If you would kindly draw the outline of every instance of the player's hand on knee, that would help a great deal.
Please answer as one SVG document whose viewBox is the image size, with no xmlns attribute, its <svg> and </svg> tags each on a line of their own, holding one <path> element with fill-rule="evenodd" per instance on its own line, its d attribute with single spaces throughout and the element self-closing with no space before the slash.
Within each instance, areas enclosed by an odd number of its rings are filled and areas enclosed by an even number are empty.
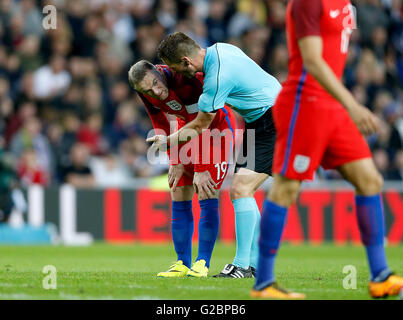
<svg viewBox="0 0 403 320">
<path fill-rule="evenodd" d="M 176 165 L 172 165 L 169 167 L 168 178 L 169 187 L 175 192 L 178 183 L 185 171 L 184 166 L 183 164 L 180 164 Z"/>
<path fill-rule="evenodd" d="M 357 104 L 354 108 L 349 109 L 349 113 L 352 119 L 362 134 L 367 136 L 377 132 L 379 127 L 379 119 L 368 109 L 365 106 Z"/>
<path fill-rule="evenodd" d="M 194 175 L 193 183 L 196 193 L 198 193 L 199 197 L 205 198 L 209 198 L 210 199 L 215 197 L 216 189 L 215 190 L 216 185 L 215 181 L 212 178 L 208 170 L 203 172 L 195 172 Z"/>
</svg>

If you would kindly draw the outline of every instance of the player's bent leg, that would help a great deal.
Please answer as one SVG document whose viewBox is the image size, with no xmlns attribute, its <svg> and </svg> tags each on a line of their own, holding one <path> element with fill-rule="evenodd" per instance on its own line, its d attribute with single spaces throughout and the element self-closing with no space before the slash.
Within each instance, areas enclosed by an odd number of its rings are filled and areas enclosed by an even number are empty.
<svg viewBox="0 0 403 320">
<path fill-rule="evenodd" d="M 175 192 L 171 190 L 172 204 L 172 214 L 171 229 L 174 246 L 177 256 L 177 262 L 171 266 L 168 270 L 157 274 L 158 277 L 185 277 L 190 269 L 192 253 L 192 240 L 194 225 L 192 207 L 192 199 L 194 191 L 192 186 L 182 186 L 176 188 Z"/>
<path fill-rule="evenodd" d="M 369 196 L 377 194 L 381 192 L 383 184 L 383 179 L 381 175 L 377 169 L 374 163 L 372 158 L 367 158 L 359 160 L 350 162 L 343 165 L 338 168 L 337 169 L 344 178 L 348 181 L 353 184 L 356 190 L 357 195 L 365 196 Z"/>
<path fill-rule="evenodd" d="M 289 179 L 278 174 L 274 174 L 273 184 L 268 193 L 267 200 L 277 204 L 278 205 L 283 207 L 288 208 L 294 203 L 296 202 L 300 188 L 301 183 L 299 180 Z"/>
<path fill-rule="evenodd" d="M 214 139 L 210 141 L 210 155 L 212 156 L 208 164 L 201 164 L 195 165 L 195 170 L 194 181 L 194 185 L 197 193 L 201 211 L 199 223 L 199 240 L 198 255 L 188 274 L 191 277 L 207 277 L 211 258 L 213 252 L 219 229 L 219 200 L 218 202 L 219 191 L 228 171 L 228 165 L 230 153 L 230 149 L 220 147 L 224 144 L 215 145 Z M 203 183 L 207 182 L 210 187 L 208 193 Z M 204 150 L 200 149 L 200 157 L 202 160 Z M 219 159 L 214 158 L 216 155 L 220 155 Z M 214 185 L 213 191 L 211 188 L 213 181 Z M 231 146 L 232 144 L 232 134 L 230 134 L 231 138 Z"/>
<path fill-rule="evenodd" d="M 282 288 L 275 282 L 274 269 L 274 265 L 282 234 L 285 225 L 288 208 L 296 199 L 300 188 L 300 181 L 288 179 L 278 175 L 274 175 L 274 182 L 268 197 L 264 203 L 262 213 L 260 234 L 259 247 L 259 257 L 256 282 L 250 296 L 257 298 L 299 299 L 305 298 L 304 294 L 290 292 Z"/>
<path fill-rule="evenodd" d="M 198 255 L 195 262 L 192 266 L 187 275 L 190 277 L 207 277 L 209 268 L 211 257 L 218 234 L 219 228 L 219 211 L 218 190 L 215 190 L 214 195 L 217 198 L 209 198 L 199 197 L 199 202 L 201 210 L 199 224 L 199 236 Z"/>
<path fill-rule="evenodd" d="M 254 271 L 257 267 L 258 245 L 258 237 L 260 225 L 260 213 L 254 197 L 254 194 L 257 189 L 269 176 L 264 173 L 258 173 L 245 168 L 240 168 L 238 172 L 234 175 L 230 190 L 230 196 L 234 207 L 235 215 L 236 245 L 236 254 L 232 264 L 226 264 L 220 273 L 216 277 L 241 278 L 250 278 L 254 276 Z"/>
<path fill-rule="evenodd" d="M 366 249 L 367 256 L 371 277 L 369 284 L 369 292 L 371 296 L 375 298 L 397 295 L 403 286 L 403 278 L 393 274 L 389 269 L 387 262 L 384 245 L 384 223 L 383 206 L 381 196 L 381 192 L 383 181 L 373 162 L 372 158 L 367 158 L 345 164 L 338 169 L 345 179 L 349 181 L 355 186 L 357 194 L 355 198 L 357 219 L 362 241 Z"/>
<path fill-rule="evenodd" d="M 205 194 L 202 194 L 204 195 L 198 193 L 198 200 L 201 201 L 209 199 L 218 199 L 219 195 L 219 190 L 215 190 L 213 191 L 213 195 L 214 196 L 210 197 Z"/>
<path fill-rule="evenodd" d="M 242 198 L 253 197 L 256 191 L 263 183 L 269 176 L 268 174 L 255 172 L 246 168 L 241 168 L 234 174 L 230 189 L 230 197 L 232 201 L 238 199 Z"/>
<path fill-rule="evenodd" d="M 187 185 L 183 186 L 177 187 L 175 191 L 172 191 L 171 189 L 171 197 L 172 201 L 191 201 L 193 198 L 194 193 L 194 189 L 192 185 Z"/>
</svg>

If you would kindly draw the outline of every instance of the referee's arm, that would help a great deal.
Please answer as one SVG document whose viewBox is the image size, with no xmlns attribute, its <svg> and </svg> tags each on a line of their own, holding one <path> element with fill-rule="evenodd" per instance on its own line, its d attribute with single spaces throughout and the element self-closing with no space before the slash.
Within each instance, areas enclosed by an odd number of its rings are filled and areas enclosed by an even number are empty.
<svg viewBox="0 0 403 320">
<path fill-rule="evenodd" d="M 200 135 L 204 129 L 208 129 L 212 122 L 215 116 L 215 112 L 205 112 L 199 111 L 197 117 L 179 130 L 167 137 L 162 135 L 156 135 L 152 137 L 147 139 L 146 142 L 153 143 L 153 147 L 157 149 L 165 150 L 187 142 Z"/>
<path fill-rule="evenodd" d="M 215 112 L 204 112 L 199 110 L 197 117 L 195 119 L 188 123 L 179 130 L 168 137 L 168 144 L 171 148 L 176 145 L 185 143 L 200 135 L 204 129 L 208 129 L 213 121 L 216 114 Z"/>
</svg>

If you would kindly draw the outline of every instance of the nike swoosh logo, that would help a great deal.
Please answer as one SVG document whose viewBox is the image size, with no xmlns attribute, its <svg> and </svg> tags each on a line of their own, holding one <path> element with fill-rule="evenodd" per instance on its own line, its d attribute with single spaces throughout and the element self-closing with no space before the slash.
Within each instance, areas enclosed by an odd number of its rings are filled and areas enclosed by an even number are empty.
<svg viewBox="0 0 403 320">
<path fill-rule="evenodd" d="M 338 17 L 340 13 L 340 11 L 338 10 L 330 10 L 330 17 L 334 19 Z"/>
</svg>

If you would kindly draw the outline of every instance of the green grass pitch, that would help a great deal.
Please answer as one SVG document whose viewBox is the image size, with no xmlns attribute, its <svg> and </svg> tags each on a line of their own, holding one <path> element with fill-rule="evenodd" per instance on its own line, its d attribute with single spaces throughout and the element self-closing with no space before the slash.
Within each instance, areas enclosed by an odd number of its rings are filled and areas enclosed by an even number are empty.
<svg viewBox="0 0 403 320">
<path fill-rule="evenodd" d="M 0 246 L 0 299 L 172 299 L 176 300 L 187 299 L 195 300 L 202 299 L 247 300 L 254 279 L 219 279 L 211 277 L 200 279 L 191 278 L 169 279 L 161 279 L 156 277 L 157 272 L 166 270 L 176 257 L 172 245 L 145 245 L 141 244 L 125 245 L 114 245 L 98 243 L 88 247 L 40 246 L 25 247 L 21 246 Z M 297 246 L 283 244 L 279 252 L 276 267 L 276 274 L 278 282 L 287 288 L 306 293 L 308 299 L 368 299 L 367 289 L 368 271 L 363 246 L 336 246 L 329 244 L 318 246 L 301 245 Z M 214 251 L 209 275 L 217 274 L 226 263 L 231 263 L 235 252 L 235 246 L 217 243 Z M 387 247 L 388 262 L 394 271 L 403 274 L 403 246 Z M 57 289 L 44 290 L 42 283 L 47 274 L 41 273 L 46 265 L 56 266 Z M 343 268 L 348 265 L 356 267 L 356 289 L 343 289 L 343 279 L 352 274 L 343 272 Z"/>
</svg>

